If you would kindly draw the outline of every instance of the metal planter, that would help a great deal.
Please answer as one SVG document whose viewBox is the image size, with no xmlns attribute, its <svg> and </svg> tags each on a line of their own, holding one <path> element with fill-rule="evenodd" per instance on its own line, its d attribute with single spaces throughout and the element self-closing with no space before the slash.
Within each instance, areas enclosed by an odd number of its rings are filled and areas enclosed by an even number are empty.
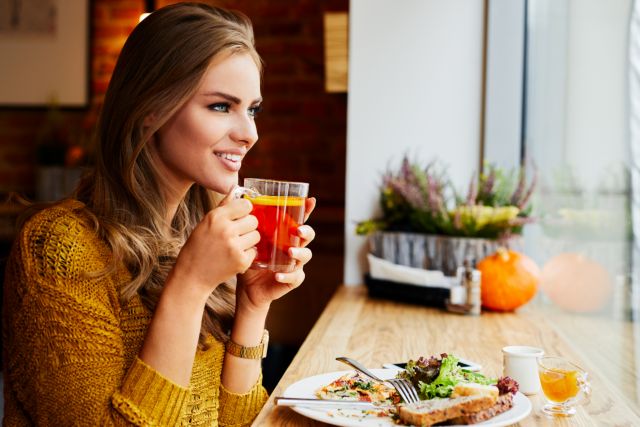
<svg viewBox="0 0 640 427">
<path fill-rule="evenodd" d="M 369 237 L 370 252 L 376 256 L 397 264 L 413 267 L 441 271 L 448 276 L 455 276 L 457 267 L 462 265 L 464 260 L 468 258 L 478 261 L 493 253 L 500 247 L 507 247 L 512 248 L 521 246 L 521 237 L 515 237 L 505 240 L 457 237 L 400 232 L 373 232 Z"/>
</svg>

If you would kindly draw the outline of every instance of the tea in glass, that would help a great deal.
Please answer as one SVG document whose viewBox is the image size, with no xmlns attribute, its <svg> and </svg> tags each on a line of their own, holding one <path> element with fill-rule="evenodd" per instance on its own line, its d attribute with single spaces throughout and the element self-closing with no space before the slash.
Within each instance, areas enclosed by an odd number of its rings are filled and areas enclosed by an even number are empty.
<svg viewBox="0 0 640 427">
<path fill-rule="evenodd" d="M 562 358 L 556 357 L 543 357 L 538 361 L 539 375 L 541 387 L 547 402 L 542 409 L 544 413 L 554 416 L 570 416 L 576 413 L 575 406 L 582 403 L 587 400 L 590 394 L 590 386 L 587 380 L 587 373 L 576 365 Z"/>
<path fill-rule="evenodd" d="M 244 180 L 244 188 L 248 190 L 244 196 L 253 203 L 252 215 L 258 219 L 258 231 L 260 235 L 260 240 L 256 247 L 257 253 L 251 268 L 268 269 L 275 272 L 288 272 L 294 269 L 295 261 L 288 255 L 289 248 L 300 246 L 300 238 L 297 233 L 298 227 L 303 224 L 305 211 L 306 199 L 308 192 L 308 184 L 282 181 L 248 178 Z"/>
</svg>

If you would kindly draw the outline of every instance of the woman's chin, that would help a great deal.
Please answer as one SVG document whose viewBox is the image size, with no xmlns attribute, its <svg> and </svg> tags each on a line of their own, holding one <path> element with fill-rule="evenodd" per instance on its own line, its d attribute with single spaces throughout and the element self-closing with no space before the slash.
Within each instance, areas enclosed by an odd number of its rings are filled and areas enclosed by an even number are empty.
<svg viewBox="0 0 640 427">
<path fill-rule="evenodd" d="M 215 182 L 211 182 L 203 183 L 202 185 L 209 190 L 222 194 L 226 194 L 230 193 L 233 188 L 238 184 L 238 177 L 236 173 L 236 176 L 231 179 L 217 180 Z"/>
</svg>

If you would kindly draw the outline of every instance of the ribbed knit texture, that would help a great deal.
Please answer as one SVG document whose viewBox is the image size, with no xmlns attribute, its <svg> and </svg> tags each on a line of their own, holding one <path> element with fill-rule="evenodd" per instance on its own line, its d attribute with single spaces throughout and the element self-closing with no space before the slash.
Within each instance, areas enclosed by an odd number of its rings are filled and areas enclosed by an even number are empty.
<svg viewBox="0 0 640 427">
<path fill-rule="evenodd" d="M 152 315 L 136 296 L 123 306 L 119 299 L 119 290 L 131 277 L 124 267 L 106 277 L 95 278 L 85 274 L 102 270 L 112 257 L 109 248 L 98 237 L 80 209 L 82 204 L 76 201 L 68 201 L 38 213 L 27 222 L 16 239 L 6 269 L 3 310 L 5 426 L 97 426 L 101 425 L 172 426 L 240 426 L 250 424 L 266 401 L 267 395 L 259 380 L 249 392 L 241 395 L 230 393 L 221 386 L 220 380 L 225 346 L 210 336 L 208 351 L 197 351 L 188 390 L 176 385 L 137 358 Z"/>
</svg>

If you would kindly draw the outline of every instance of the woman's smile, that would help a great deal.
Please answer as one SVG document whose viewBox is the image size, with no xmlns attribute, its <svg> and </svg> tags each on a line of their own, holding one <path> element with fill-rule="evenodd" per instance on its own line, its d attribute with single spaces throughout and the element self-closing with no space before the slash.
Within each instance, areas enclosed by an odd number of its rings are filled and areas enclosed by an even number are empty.
<svg viewBox="0 0 640 427">
<path fill-rule="evenodd" d="M 222 163 L 225 167 L 232 171 L 236 172 L 240 170 L 242 162 L 244 156 L 241 154 L 237 154 L 229 152 L 220 152 L 216 151 L 214 154 Z"/>
</svg>

